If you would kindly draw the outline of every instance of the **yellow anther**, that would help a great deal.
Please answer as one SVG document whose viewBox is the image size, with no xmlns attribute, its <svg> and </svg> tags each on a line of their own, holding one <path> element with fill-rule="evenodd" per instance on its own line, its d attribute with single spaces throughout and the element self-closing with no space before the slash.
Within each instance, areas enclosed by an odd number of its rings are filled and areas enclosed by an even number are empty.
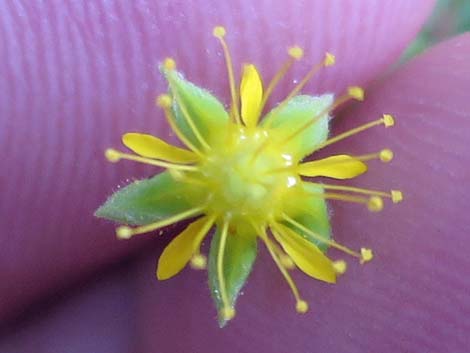
<svg viewBox="0 0 470 353">
<path fill-rule="evenodd" d="M 373 253 L 371 249 L 367 248 L 361 248 L 360 252 L 361 254 L 361 258 L 360 263 L 363 264 L 372 260 L 373 258 Z"/>
<path fill-rule="evenodd" d="M 336 60 L 334 55 L 328 52 L 326 52 L 324 62 L 325 67 L 332 66 L 335 64 L 335 60 Z"/>
<path fill-rule="evenodd" d="M 105 158 L 110 162 L 114 163 L 118 162 L 121 158 L 121 156 L 119 152 L 113 149 L 106 149 L 105 152 Z"/>
<path fill-rule="evenodd" d="M 171 97 L 167 94 L 161 94 L 163 95 L 159 95 L 156 100 L 156 104 L 162 108 L 170 108 L 172 103 L 172 101 Z"/>
<path fill-rule="evenodd" d="M 309 306 L 307 302 L 303 300 L 298 300 L 296 304 L 296 310 L 297 312 L 302 314 L 306 313 L 309 309 Z"/>
<path fill-rule="evenodd" d="M 280 256 L 280 260 L 284 268 L 291 270 L 295 268 L 295 264 L 294 263 L 290 256 L 283 254 L 285 255 Z"/>
<path fill-rule="evenodd" d="M 225 320 L 232 320 L 236 313 L 234 309 L 235 308 L 229 307 L 225 307 L 221 309 L 220 312 L 221 317 Z"/>
<path fill-rule="evenodd" d="M 116 229 L 116 234 L 119 239 L 129 239 L 132 237 L 133 233 L 132 229 L 130 227 L 126 226 L 121 226 Z"/>
<path fill-rule="evenodd" d="M 391 193 L 392 202 L 394 203 L 398 203 L 402 201 L 403 199 L 403 193 L 401 191 L 397 190 L 391 190 L 390 195 Z"/>
<path fill-rule="evenodd" d="M 333 261 L 333 267 L 337 274 L 343 274 L 346 272 L 347 268 L 347 263 L 343 260 Z"/>
<path fill-rule="evenodd" d="M 191 259 L 191 260 L 190 264 L 193 269 L 198 270 L 202 270 L 206 268 L 207 264 L 207 257 L 201 254 L 195 254 Z"/>
<path fill-rule="evenodd" d="M 383 114 L 383 118 L 382 119 L 385 126 L 386 127 L 390 127 L 394 126 L 395 122 L 393 116 L 389 114 Z"/>
<path fill-rule="evenodd" d="M 226 32 L 225 28 L 222 26 L 215 26 L 213 30 L 213 35 L 218 38 L 223 38 L 225 36 Z"/>
<path fill-rule="evenodd" d="M 371 196 L 367 204 L 369 211 L 374 212 L 378 212 L 382 210 L 383 208 L 383 201 L 381 197 L 377 196 Z"/>
<path fill-rule="evenodd" d="M 304 53 L 302 48 L 298 46 L 294 46 L 289 48 L 288 51 L 289 56 L 290 56 L 295 59 L 298 60 L 302 58 Z"/>
<path fill-rule="evenodd" d="M 349 86 L 347 91 L 349 96 L 359 101 L 363 101 L 364 99 L 364 91 L 361 87 L 355 86 L 351 86 L 350 88 Z"/>
<path fill-rule="evenodd" d="M 381 161 L 386 163 L 391 161 L 392 160 L 394 155 L 392 151 L 389 149 L 382 149 L 384 150 L 380 151 L 379 157 Z"/>
<path fill-rule="evenodd" d="M 164 68 L 168 70 L 174 70 L 176 67 L 176 63 L 174 59 L 172 58 L 166 58 L 163 63 Z"/>
</svg>

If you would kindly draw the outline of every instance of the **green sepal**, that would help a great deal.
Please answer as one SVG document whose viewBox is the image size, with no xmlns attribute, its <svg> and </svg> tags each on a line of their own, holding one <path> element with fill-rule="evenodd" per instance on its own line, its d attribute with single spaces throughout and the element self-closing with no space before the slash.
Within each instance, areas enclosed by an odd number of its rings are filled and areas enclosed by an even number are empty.
<svg viewBox="0 0 470 353">
<path fill-rule="evenodd" d="M 167 218 L 190 209 L 193 206 L 187 201 L 191 197 L 196 198 L 195 191 L 190 185 L 178 182 L 167 171 L 159 174 L 149 179 L 141 180 L 136 181 L 117 191 L 95 212 L 95 216 L 131 225 L 143 225 L 152 223 L 162 219 Z"/>
<path fill-rule="evenodd" d="M 197 138 L 183 112 L 183 108 L 185 110 L 202 136 L 205 141 L 210 145 L 217 139 L 221 139 L 221 131 L 225 131 L 229 120 L 229 116 L 221 102 L 206 90 L 199 87 L 184 78 L 182 74 L 175 70 L 168 70 L 162 67 L 161 69 L 169 83 L 170 94 L 173 98 L 173 113 L 178 127 L 185 136 L 196 146 L 201 146 L 200 142 Z"/>
<path fill-rule="evenodd" d="M 301 187 L 307 192 L 295 198 L 295 204 L 293 201 L 290 205 L 286 205 L 290 211 L 288 215 L 306 228 L 319 235 L 326 240 L 331 239 L 331 228 L 326 201 L 321 196 L 324 191 L 323 187 L 311 184 L 307 182 L 302 182 Z M 286 222 L 282 222 L 287 226 L 303 237 L 316 245 L 320 250 L 324 252 L 328 249 L 328 245 L 326 243 L 314 238 L 300 229 Z M 319 195 L 308 195 L 308 193 L 314 193 Z"/>
<path fill-rule="evenodd" d="M 265 116 L 261 125 L 267 128 L 271 128 L 273 136 L 281 142 L 290 136 L 327 107 L 333 103 L 333 94 L 326 94 L 321 96 L 310 96 L 304 95 L 296 96 L 289 100 L 285 105 L 275 108 Z M 293 155 L 296 160 L 300 160 L 313 152 L 318 145 L 326 140 L 328 136 L 329 130 L 328 124 L 329 118 L 328 113 L 285 144 L 285 152 Z"/>
<path fill-rule="evenodd" d="M 234 308 L 241 289 L 244 285 L 252 269 L 257 253 L 257 238 L 252 229 L 243 229 L 239 227 L 232 230 L 230 226 L 227 237 L 223 260 L 223 269 L 228 299 L 232 308 Z M 212 239 L 209 254 L 208 266 L 209 286 L 219 314 L 223 306 L 222 300 L 220 294 L 219 283 L 217 273 L 217 261 L 219 253 L 219 247 L 221 235 L 221 227 L 217 227 L 216 231 Z M 220 328 L 224 327 L 228 321 L 219 315 L 218 318 Z"/>
</svg>

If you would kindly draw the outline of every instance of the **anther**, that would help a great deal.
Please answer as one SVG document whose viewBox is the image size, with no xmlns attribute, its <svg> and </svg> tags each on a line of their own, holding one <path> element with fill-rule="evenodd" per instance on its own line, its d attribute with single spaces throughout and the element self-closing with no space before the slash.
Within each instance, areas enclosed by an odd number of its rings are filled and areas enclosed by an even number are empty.
<svg viewBox="0 0 470 353">
<path fill-rule="evenodd" d="M 347 269 L 347 263 L 343 260 L 333 261 L 333 267 L 336 273 L 341 275 L 345 273 Z"/>
<path fill-rule="evenodd" d="M 401 191 L 397 190 L 391 190 L 390 195 L 391 193 L 392 202 L 394 203 L 398 203 L 402 201 L 403 199 L 403 193 Z"/>
<path fill-rule="evenodd" d="M 174 70 L 176 67 L 176 63 L 174 59 L 172 58 L 165 58 L 164 62 L 163 63 L 163 67 L 168 70 Z"/>
<path fill-rule="evenodd" d="M 133 233 L 132 229 L 130 227 L 126 226 L 121 226 L 116 229 L 116 234 L 119 239 L 129 239 L 132 237 Z"/>
<path fill-rule="evenodd" d="M 295 268 L 295 265 L 293 261 L 290 256 L 283 254 L 283 255 L 279 257 L 282 264 L 284 268 L 291 270 Z"/>
<path fill-rule="evenodd" d="M 156 100 L 156 104 L 162 108 L 166 109 L 171 107 L 172 101 L 171 97 L 167 94 L 161 94 L 163 95 L 159 95 Z"/>
<path fill-rule="evenodd" d="M 213 30 L 213 35 L 218 38 L 222 38 L 226 35 L 226 31 L 224 27 L 222 26 L 215 26 Z"/>
<path fill-rule="evenodd" d="M 367 206 L 370 212 L 378 212 L 382 210 L 383 208 L 383 201 L 381 197 L 377 196 L 371 196 L 368 202 L 367 201 Z"/>
<path fill-rule="evenodd" d="M 382 162 L 386 163 L 390 162 L 393 158 L 394 154 L 393 153 L 390 149 L 384 149 L 379 153 L 379 157 Z"/>
<path fill-rule="evenodd" d="M 361 87 L 355 86 L 351 86 L 350 88 L 349 86 L 347 91 L 349 96 L 359 101 L 363 101 L 364 99 L 364 91 Z"/>
<path fill-rule="evenodd" d="M 288 55 L 297 60 L 300 60 L 303 56 L 304 53 L 302 48 L 298 46 L 293 46 L 288 49 Z"/>
<path fill-rule="evenodd" d="M 190 262 L 191 268 L 195 269 L 196 270 L 202 270 L 206 269 L 207 263 L 207 257 L 201 254 L 197 254 L 192 257 Z"/>
<path fill-rule="evenodd" d="M 335 62 L 336 59 L 334 55 L 328 52 L 326 52 L 325 55 L 324 63 L 325 67 L 332 66 L 336 63 Z"/>
<path fill-rule="evenodd" d="M 372 260 L 373 258 L 373 253 L 371 249 L 367 248 L 361 248 L 360 252 L 361 256 L 360 263 L 363 264 Z"/>
<path fill-rule="evenodd" d="M 233 319 L 233 316 L 234 318 L 236 312 L 235 312 L 234 308 L 230 307 L 225 307 L 220 310 L 220 314 L 223 319 L 228 321 L 229 320 Z"/>
<path fill-rule="evenodd" d="M 121 154 L 117 151 L 113 149 L 106 149 L 105 152 L 105 158 L 110 162 L 114 163 L 118 162 L 121 158 Z"/>
<path fill-rule="evenodd" d="M 386 127 L 390 127 L 394 126 L 395 122 L 393 116 L 389 114 L 383 114 L 383 118 L 382 119 L 385 126 Z"/>
<path fill-rule="evenodd" d="M 301 300 L 297 300 L 296 305 L 296 310 L 297 312 L 302 314 L 306 313 L 309 309 L 309 306 L 307 302 L 303 300 L 299 299 Z"/>
</svg>

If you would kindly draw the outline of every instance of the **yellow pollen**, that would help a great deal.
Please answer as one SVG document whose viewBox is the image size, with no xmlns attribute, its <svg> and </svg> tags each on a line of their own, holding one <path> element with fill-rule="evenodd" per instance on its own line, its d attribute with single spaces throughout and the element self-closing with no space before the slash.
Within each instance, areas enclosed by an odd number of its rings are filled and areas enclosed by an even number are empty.
<svg viewBox="0 0 470 353">
<path fill-rule="evenodd" d="M 293 58 L 297 60 L 300 60 L 303 56 L 304 53 L 302 48 L 298 46 L 294 46 L 288 49 L 288 54 Z"/>
<path fill-rule="evenodd" d="M 361 258 L 360 263 L 363 264 L 372 260 L 373 258 L 373 253 L 371 249 L 367 248 L 361 248 Z"/>
<path fill-rule="evenodd" d="M 116 234 L 119 239 L 129 239 L 132 237 L 133 233 L 131 228 L 127 226 L 121 226 L 116 229 Z"/>
<path fill-rule="evenodd" d="M 386 127 L 390 127 L 394 126 L 395 122 L 393 116 L 389 114 L 383 114 L 383 118 L 382 119 L 385 126 Z"/>
<path fill-rule="evenodd" d="M 382 149 L 384 150 L 380 151 L 380 155 L 379 156 L 381 161 L 386 163 L 390 162 L 393 158 L 394 154 L 393 153 L 390 149 Z"/>
<path fill-rule="evenodd" d="M 285 268 L 291 270 L 295 268 L 295 265 L 293 261 L 289 255 L 283 254 L 284 255 L 280 256 L 279 255 L 280 261 Z"/>
<path fill-rule="evenodd" d="M 109 148 L 105 150 L 105 158 L 110 162 L 114 163 L 118 162 L 121 158 L 120 154 L 118 151 Z"/>
<path fill-rule="evenodd" d="M 228 321 L 229 320 L 233 319 L 236 313 L 234 308 L 230 307 L 225 307 L 220 310 L 220 314 L 223 319 Z"/>
<path fill-rule="evenodd" d="M 166 58 L 163 63 L 164 68 L 168 70 L 174 70 L 176 67 L 176 63 L 174 59 L 172 58 Z"/>
<path fill-rule="evenodd" d="M 335 62 L 336 59 L 334 55 L 328 52 L 325 53 L 325 58 L 324 63 L 325 67 L 332 66 L 336 63 Z"/>
<path fill-rule="evenodd" d="M 224 27 L 222 26 L 215 26 L 213 30 L 213 35 L 218 38 L 222 38 L 226 35 L 226 31 Z"/>
<path fill-rule="evenodd" d="M 403 193 L 401 191 L 397 190 L 391 190 L 391 194 L 392 202 L 394 203 L 398 203 L 402 201 L 403 199 Z"/>
<path fill-rule="evenodd" d="M 296 310 L 297 312 L 302 314 L 306 313 L 309 309 L 309 307 L 308 303 L 304 300 L 301 299 L 296 302 Z"/>
<path fill-rule="evenodd" d="M 163 95 L 159 95 L 156 100 L 156 104 L 162 108 L 170 108 L 172 103 L 172 100 L 170 96 L 166 94 L 161 94 Z"/>
<path fill-rule="evenodd" d="M 383 201 L 381 197 L 377 196 L 371 196 L 367 204 L 369 211 L 374 212 L 378 212 L 382 210 L 383 208 Z"/>
<path fill-rule="evenodd" d="M 198 270 L 202 270 L 206 268 L 207 264 L 207 257 L 201 254 L 195 254 L 191 259 L 191 260 L 190 264 L 193 269 Z"/>
<path fill-rule="evenodd" d="M 341 274 L 340 275 L 345 273 L 347 269 L 347 263 L 343 260 L 333 261 L 333 267 L 337 274 Z"/>
<path fill-rule="evenodd" d="M 364 90 L 360 87 L 356 86 L 355 86 L 348 87 L 348 91 L 347 89 L 349 96 L 359 101 L 363 101 L 364 99 Z"/>
</svg>

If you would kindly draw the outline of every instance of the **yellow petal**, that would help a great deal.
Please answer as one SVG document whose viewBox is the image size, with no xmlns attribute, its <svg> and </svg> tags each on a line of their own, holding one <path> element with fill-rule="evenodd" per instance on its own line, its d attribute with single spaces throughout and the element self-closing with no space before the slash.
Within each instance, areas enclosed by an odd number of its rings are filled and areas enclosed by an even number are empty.
<svg viewBox="0 0 470 353">
<path fill-rule="evenodd" d="M 347 155 L 336 155 L 323 159 L 304 163 L 299 166 L 298 173 L 303 176 L 311 176 L 309 177 L 322 176 L 338 179 L 346 179 L 353 178 L 367 171 L 367 165 L 351 156 Z"/>
<path fill-rule="evenodd" d="M 263 92 L 262 81 L 260 76 L 255 66 L 251 64 L 244 65 L 243 74 L 240 87 L 241 109 L 241 113 L 242 119 L 246 126 L 251 127 L 255 127 L 258 123 Z"/>
<path fill-rule="evenodd" d="M 281 224 L 277 224 L 273 233 L 276 239 L 298 267 L 306 274 L 314 278 L 330 283 L 336 283 L 336 273 L 332 261 L 319 250 L 317 246 L 307 240 L 289 228 Z"/>
<path fill-rule="evenodd" d="M 195 239 L 199 238 L 201 242 L 203 238 L 199 236 L 201 232 L 206 230 L 208 225 L 208 217 L 202 217 L 189 225 L 186 229 L 177 236 L 167 245 L 159 259 L 157 269 L 157 279 L 162 280 L 168 279 L 179 273 L 186 265 L 190 260 L 194 252 L 199 245 L 199 243 L 195 243 Z"/>
<path fill-rule="evenodd" d="M 195 162 L 197 159 L 197 155 L 190 151 L 173 146 L 154 136 L 146 134 L 134 133 L 127 133 L 123 135 L 122 140 L 123 144 L 134 152 L 144 157 L 164 160 L 176 163 L 186 163 Z"/>
</svg>

